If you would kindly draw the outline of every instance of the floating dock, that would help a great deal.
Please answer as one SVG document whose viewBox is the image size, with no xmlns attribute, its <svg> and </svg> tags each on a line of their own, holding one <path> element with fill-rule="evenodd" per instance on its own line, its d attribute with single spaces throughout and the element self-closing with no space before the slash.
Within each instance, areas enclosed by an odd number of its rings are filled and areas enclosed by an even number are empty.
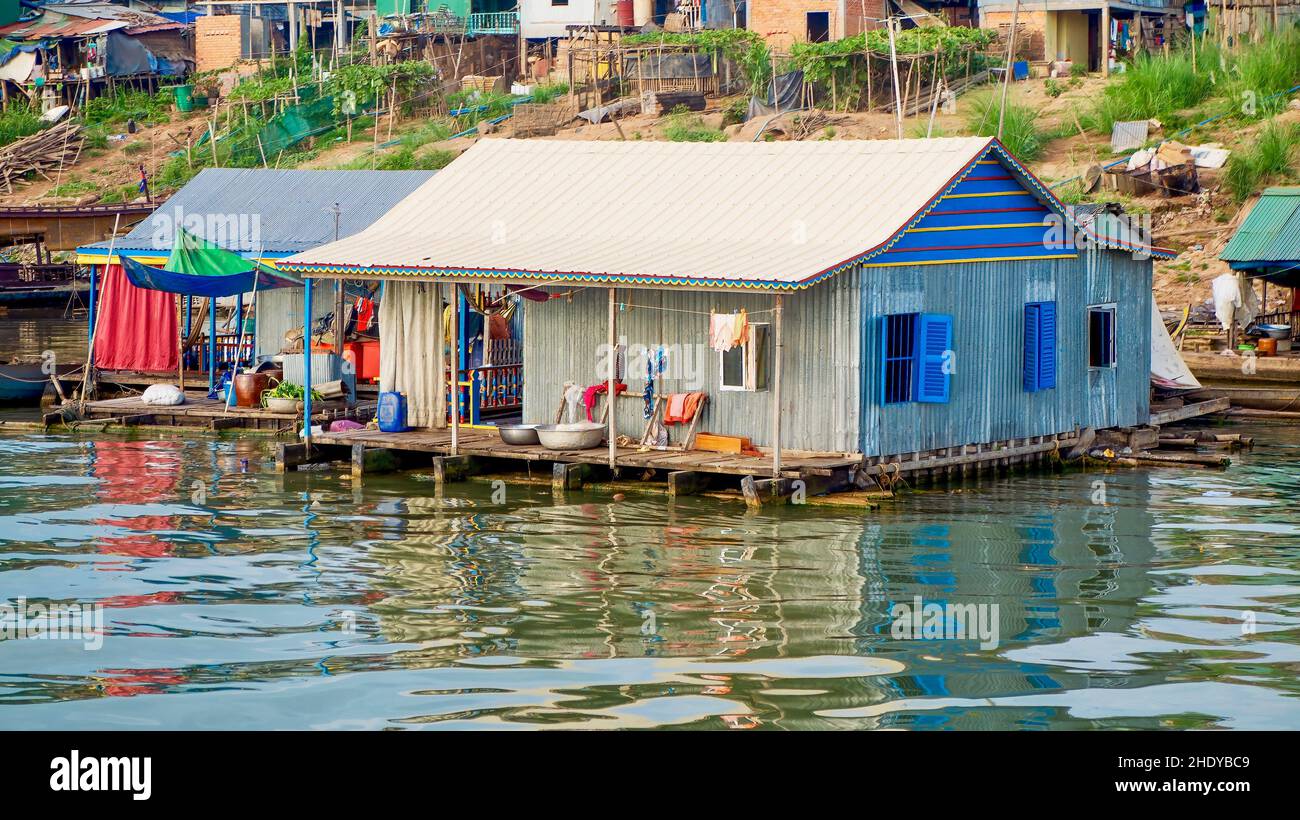
<svg viewBox="0 0 1300 820">
<path fill-rule="evenodd" d="M 184 404 L 173 406 L 146 405 L 138 395 L 86 402 L 85 412 L 87 419 L 111 421 L 127 426 L 160 426 L 199 427 L 211 430 L 244 429 L 258 429 L 289 433 L 295 432 L 302 424 L 301 414 L 275 412 L 261 408 L 227 407 L 223 401 L 207 398 L 205 393 L 189 393 Z M 336 406 L 327 403 L 311 416 L 314 425 L 340 419 L 367 420 L 375 414 L 374 402 L 362 402 L 351 408 L 340 403 Z"/>
</svg>

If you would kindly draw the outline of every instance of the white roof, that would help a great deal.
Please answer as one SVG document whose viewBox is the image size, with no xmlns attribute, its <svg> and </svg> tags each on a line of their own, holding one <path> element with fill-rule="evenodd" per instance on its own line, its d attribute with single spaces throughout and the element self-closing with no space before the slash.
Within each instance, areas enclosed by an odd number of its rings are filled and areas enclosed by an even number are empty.
<svg viewBox="0 0 1300 820">
<path fill-rule="evenodd" d="M 764 288 L 800 287 L 883 247 L 963 174 L 995 141 L 982 137 L 915 140 L 720 143 L 483 139 L 359 234 L 293 256 L 282 265 L 309 274 L 428 275 L 461 280 L 481 278 Z"/>
</svg>

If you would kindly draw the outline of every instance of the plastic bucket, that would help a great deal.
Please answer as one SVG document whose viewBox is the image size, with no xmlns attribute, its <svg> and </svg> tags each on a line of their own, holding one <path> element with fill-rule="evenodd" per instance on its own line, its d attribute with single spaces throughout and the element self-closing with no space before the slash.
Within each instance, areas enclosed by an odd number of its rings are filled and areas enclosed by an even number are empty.
<svg viewBox="0 0 1300 820">
<path fill-rule="evenodd" d="M 193 86 L 188 84 L 182 84 L 173 87 L 175 97 L 178 110 L 187 113 L 193 111 Z"/>
</svg>

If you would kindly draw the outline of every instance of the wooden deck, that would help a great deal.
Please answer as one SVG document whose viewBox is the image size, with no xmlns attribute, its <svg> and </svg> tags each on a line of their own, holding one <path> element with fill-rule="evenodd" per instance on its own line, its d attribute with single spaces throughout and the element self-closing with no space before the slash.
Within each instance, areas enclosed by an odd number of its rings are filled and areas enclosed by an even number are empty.
<svg viewBox="0 0 1300 820">
<path fill-rule="evenodd" d="M 127 426 L 159 426 L 202 427 L 213 430 L 238 429 L 262 429 L 292 431 L 301 425 L 301 415 L 275 412 L 259 408 L 226 407 L 223 401 L 207 398 L 206 393 L 186 393 L 186 404 L 174 406 L 147 405 L 137 396 L 92 401 L 87 404 L 86 413 L 89 418 L 111 420 Z M 350 410 L 341 403 L 325 403 L 321 411 L 313 413 L 312 420 L 316 424 L 337 419 L 368 419 L 373 416 L 375 406 L 373 402 L 362 402 Z M 322 403 L 314 402 L 314 408 Z"/>
<path fill-rule="evenodd" d="M 700 451 L 662 450 L 640 450 L 635 447 L 619 447 L 616 452 L 616 465 L 622 468 L 686 471 L 741 476 L 771 477 L 772 463 L 770 458 Z M 504 444 L 494 431 L 461 428 L 459 435 L 458 455 L 497 458 L 533 462 L 608 465 L 608 447 L 602 446 L 594 449 L 563 451 L 549 450 L 539 445 L 513 446 Z M 392 450 L 444 456 L 452 454 L 450 430 L 425 430 L 391 433 L 365 429 L 318 434 L 311 439 L 315 444 Z M 830 477 L 860 463 L 861 457 L 835 453 L 819 454 L 782 452 L 782 478 Z"/>
</svg>

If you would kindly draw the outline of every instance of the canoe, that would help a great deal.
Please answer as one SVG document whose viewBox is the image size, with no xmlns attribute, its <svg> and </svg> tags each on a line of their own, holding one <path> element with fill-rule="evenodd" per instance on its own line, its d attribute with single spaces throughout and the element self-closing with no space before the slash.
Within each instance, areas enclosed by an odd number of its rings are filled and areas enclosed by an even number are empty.
<svg viewBox="0 0 1300 820">
<path fill-rule="evenodd" d="M 42 363 L 32 362 L 15 364 L 0 364 L 0 402 L 38 404 L 47 386 L 51 384 L 48 374 L 44 373 Z M 59 365 L 56 370 L 59 375 L 65 375 L 79 368 L 79 365 Z"/>
</svg>

